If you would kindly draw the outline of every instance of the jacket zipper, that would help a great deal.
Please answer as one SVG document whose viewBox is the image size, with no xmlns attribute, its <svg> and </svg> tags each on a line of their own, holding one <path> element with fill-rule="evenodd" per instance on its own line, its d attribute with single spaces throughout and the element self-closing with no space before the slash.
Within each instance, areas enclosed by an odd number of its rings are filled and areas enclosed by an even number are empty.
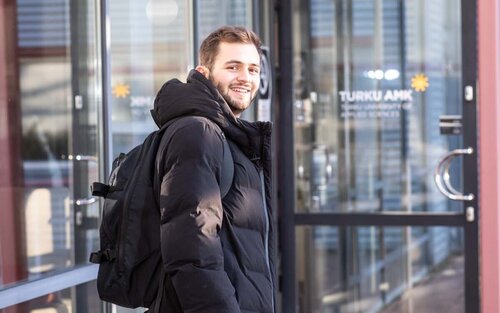
<svg viewBox="0 0 500 313">
<path fill-rule="evenodd" d="M 264 243 L 266 258 L 266 263 L 269 276 L 271 280 L 272 302 L 272 309 L 275 313 L 274 298 L 274 283 L 270 267 L 269 243 L 269 231 L 270 233 L 269 217 L 266 199 L 265 188 L 264 177 L 262 168 L 259 172 L 261 182 L 261 186 L 263 205 L 265 225 L 265 234 Z"/>
</svg>

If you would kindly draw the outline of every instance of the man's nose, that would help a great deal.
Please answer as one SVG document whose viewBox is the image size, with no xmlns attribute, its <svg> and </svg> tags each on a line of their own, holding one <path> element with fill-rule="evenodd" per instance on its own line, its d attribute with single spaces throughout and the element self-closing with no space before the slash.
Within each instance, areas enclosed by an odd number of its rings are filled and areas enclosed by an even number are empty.
<svg viewBox="0 0 500 313">
<path fill-rule="evenodd" d="M 243 69 L 239 72 L 238 79 L 238 80 L 247 82 L 250 81 L 250 74 L 249 69 Z"/>
</svg>

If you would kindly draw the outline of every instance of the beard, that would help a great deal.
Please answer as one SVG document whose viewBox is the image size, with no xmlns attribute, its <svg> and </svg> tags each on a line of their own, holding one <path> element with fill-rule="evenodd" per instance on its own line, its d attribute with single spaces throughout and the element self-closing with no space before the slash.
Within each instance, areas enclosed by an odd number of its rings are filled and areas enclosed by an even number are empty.
<svg viewBox="0 0 500 313">
<path fill-rule="evenodd" d="M 238 117 L 242 112 L 250 106 L 250 105 L 255 99 L 257 95 L 257 91 L 255 91 L 253 95 L 252 94 L 248 102 L 243 102 L 232 98 L 229 94 L 229 87 L 225 88 L 221 84 L 214 81 L 213 81 L 210 76 L 209 78 L 215 86 L 226 102 L 230 108 L 234 115 Z"/>
</svg>

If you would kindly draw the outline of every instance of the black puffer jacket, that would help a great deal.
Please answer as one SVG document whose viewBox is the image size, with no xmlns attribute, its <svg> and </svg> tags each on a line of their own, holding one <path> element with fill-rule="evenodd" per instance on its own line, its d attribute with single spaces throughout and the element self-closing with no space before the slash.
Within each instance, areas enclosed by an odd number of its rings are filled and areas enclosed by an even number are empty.
<svg viewBox="0 0 500 313">
<path fill-rule="evenodd" d="M 248 122 L 234 117 L 225 101 L 210 81 L 196 71 L 191 70 L 186 84 L 174 79 L 164 84 L 156 97 L 153 117 L 159 126 L 179 117 L 183 117 L 168 127 L 162 139 L 157 166 L 162 178 L 160 200 L 162 253 L 167 282 L 161 312 L 220 313 L 275 313 L 275 262 L 276 244 L 273 212 L 271 208 L 271 122 Z M 223 156 L 223 135 L 227 138 L 231 149 L 235 167 L 232 187 L 222 202 L 219 188 Z"/>
</svg>

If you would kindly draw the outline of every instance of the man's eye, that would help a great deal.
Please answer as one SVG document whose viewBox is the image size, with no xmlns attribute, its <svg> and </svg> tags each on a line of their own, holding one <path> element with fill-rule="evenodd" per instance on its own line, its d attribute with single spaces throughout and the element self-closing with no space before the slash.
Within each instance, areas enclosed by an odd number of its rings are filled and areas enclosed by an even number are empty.
<svg viewBox="0 0 500 313">
<path fill-rule="evenodd" d="M 249 71 L 254 74 L 259 74 L 260 72 L 260 70 L 256 68 L 251 68 Z"/>
<path fill-rule="evenodd" d="M 233 70 L 238 70 L 238 66 L 234 65 L 232 66 L 228 66 L 228 69 Z"/>
</svg>

